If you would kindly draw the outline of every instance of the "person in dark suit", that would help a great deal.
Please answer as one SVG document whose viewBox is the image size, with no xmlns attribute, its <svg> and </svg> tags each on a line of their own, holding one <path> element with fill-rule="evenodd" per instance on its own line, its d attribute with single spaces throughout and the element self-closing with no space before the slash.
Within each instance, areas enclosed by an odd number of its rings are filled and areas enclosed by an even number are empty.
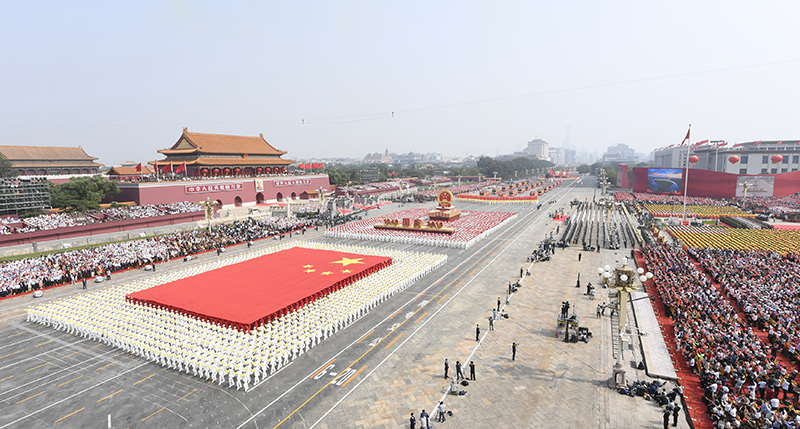
<svg viewBox="0 0 800 429">
<path fill-rule="evenodd" d="M 475 379 L 476 381 L 475 374 L 475 366 L 474 361 L 471 361 L 469 365 L 470 375 L 470 380 L 474 381 Z"/>
<path fill-rule="evenodd" d="M 446 379 L 448 378 L 449 364 L 447 358 L 446 358 L 444 362 L 444 378 Z"/>
</svg>

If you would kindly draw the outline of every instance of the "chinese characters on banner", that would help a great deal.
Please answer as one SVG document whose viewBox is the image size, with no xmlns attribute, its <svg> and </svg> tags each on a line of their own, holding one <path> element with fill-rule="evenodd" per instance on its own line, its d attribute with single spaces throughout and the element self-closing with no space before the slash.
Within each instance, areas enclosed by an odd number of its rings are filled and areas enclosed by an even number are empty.
<svg viewBox="0 0 800 429">
<path fill-rule="evenodd" d="M 284 187 L 302 185 L 311 185 L 312 181 L 311 179 L 294 179 L 292 180 L 276 180 L 272 182 L 274 187 Z"/>
<path fill-rule="evenodd" d="M 239 183 L 212 184 L 204 185 L 189 185 L 185 186 L 185 194 L 191 194 L 205 193 L 216 192 L 235 191 L 239 191 L 244 189 L 243 183 L 239 182 Z"/>
</svg>

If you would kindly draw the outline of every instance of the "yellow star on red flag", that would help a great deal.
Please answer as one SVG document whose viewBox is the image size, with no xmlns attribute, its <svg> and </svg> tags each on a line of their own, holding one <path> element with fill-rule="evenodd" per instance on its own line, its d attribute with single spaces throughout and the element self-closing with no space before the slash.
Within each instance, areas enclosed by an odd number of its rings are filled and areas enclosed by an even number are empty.
<svg viewBox="0 0 800 429">
<path fill-rule="evenodd" d="M 304 265 L 303 268 L 313 268 L 313 265 L 309 265 L 311 264 L 307 265 Z"/>
<path fill-rule="evenodd" d="M 332 273 L 331 271 L 328 271 L 321 273 L 321 275 L 331 275 Z"/>
<path fill-rule="evenodd" d="M 308 269 L 304 271 L 307 273 L 315 272 L 317 270 L 313 269 Z"/>
<path fill-rule="evenodd" d="M 341 263 L 343 267 L 345 267 L 351 264 L 364 264 L 364 262 L 362 262 L 362 258 L 351 259 L 343 256 L 342 260 L 338 261 L 334 261 L 331 263 Z"/>
<path fill-rule="evenodd" d="M 351 270 L 347 269 L 345 269 L 340 272 L 344 273 L 351 273 Z"/>
</svg>

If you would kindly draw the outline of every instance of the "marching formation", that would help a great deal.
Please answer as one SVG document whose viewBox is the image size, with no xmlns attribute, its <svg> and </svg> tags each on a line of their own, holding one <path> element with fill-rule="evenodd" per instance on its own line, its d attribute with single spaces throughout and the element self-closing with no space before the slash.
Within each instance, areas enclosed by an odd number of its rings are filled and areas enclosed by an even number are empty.
<svg viewBox="0 0 800 429">
<path fill-rule="evenodd" d="M 383 249 L 301 242 L 256 250 L 203 264 L 142 279 L 103 290 L 53 302 L 28 309 L 28 320 L 110 345 L 169 368 L 229 386 L 247 390 L 333 334 L 363 316 L 374 307 L 446 262 L 446 255 L 398 251 Z M 296 246 L 306 248 L 392 257 L 392 265 L 347 287 L 327 295 L 279 318 L 247 332 L 156 306 L 141 305 L 126 301 L 126 296 L 131 293 Z"/>
</svg>

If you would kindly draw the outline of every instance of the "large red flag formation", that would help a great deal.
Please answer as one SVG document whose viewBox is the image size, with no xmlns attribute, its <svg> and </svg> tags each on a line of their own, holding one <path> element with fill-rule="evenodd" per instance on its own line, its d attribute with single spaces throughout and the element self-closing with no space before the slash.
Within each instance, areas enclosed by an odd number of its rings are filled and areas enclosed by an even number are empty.
<svg viewBox="0 0 800 429">
<path fill-rule="evenodd" d="M 245 331 L 288 313 L 391 265 L 393 260 L 388 257 L 346 253 L 333 251 L 295 247 L 157 286 L 127 295 L 127 299 L 133 303 L 156 306 L 187 314 L 217 323 L 236 327 Z"/>
</svg>

